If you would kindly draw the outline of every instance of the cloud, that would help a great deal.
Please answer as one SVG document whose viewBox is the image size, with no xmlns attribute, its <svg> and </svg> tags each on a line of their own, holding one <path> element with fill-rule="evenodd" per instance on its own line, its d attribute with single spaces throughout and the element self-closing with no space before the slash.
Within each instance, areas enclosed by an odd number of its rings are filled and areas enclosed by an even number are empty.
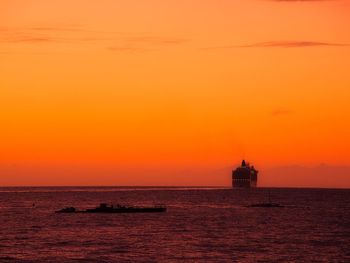
<svg viewBox="0 0 350 263">
<path fill-rule="evenodd" d="M 48 31 L 59 31 L 76 32 L 92 32 L 80 28 L 74 27 L 28 27 L 30 28 L 26 28 L 26 30 L 39 31 L 43 32 Z"/>
<path fill-rule="evenodd" d="M 11 27 L 0 27 L 0 31 L 3 33 L 0 36 L 0 43 L 34 43 L 65 42 L 74 40 L 78 40 L 71 34 L 67 34 L 65 35 L 61 32 L 64 31 L 78 32 L 81 30 L 77 28 L 70 28 L 72 29 L 67 28 L 53 27 L 28 27 L 30 28 L 22 27 L 24 28 L 18 27 L 13 28 Z"/>
<path fill-rule="evenodd" d="M 314 47 L 342 47 L 349 46 L 349 44 L 343 44 L 327 42 L 309 41 L 270 41 L 266 42 L 262 42 L 244 45 L 231 45 L 206 48 L 204 49 L 223 49 L 242 48 L 293 48 Z"/>
<path fill-rule="evenodd" d="M 162 46 L 168 46 L 184 44 L 190 40 L 186 38 L 161 36 L 153 35 L 127 33 L 123 32 L 113 32 L 90 30 L 75 26 L 66 26 L 62 27 L 48 26 L 34 26 L 32 27 L 13 28 L 7 27 L 0 27 L 0 43 L 25 44 L 54 43 L 71 43 L 94 42 L 100 44 L 102 48 L 112 51 L 127 52 L 149 51 Z"/>
<path fill-rule="evenodd" d="M 48 37 L 30 36 L 20 36 L 16 37 L 11 37 L 6 39 L 2 39 L 2 42 L 13 43 L 33 43 L 52 42 L 56 41 L 55 39 Z"/>
<path fill-rule="evenodd" d="M 111 41 L 116 39 L 124 33 L 118 32 L 107 32 L 101 31 L 89 30 L 79 27 L 74 26 L 58 27 L 53 26 L 51 27 L 39 27 L 0 27 L 0 32 L 2 33 L 0 36 L 0 43 L 18 43 L 25 42 L 23 43 L 48 42 L 76 42 L 107 41 Z"/>
<path fill-rule="evenodd" d="M 108 50 L 114 51 L 137 52 L 154 51 L 157 47 L 164 46 L 168 46 L 179 45 L 187 42 L 190 39 L 180 38 L 170 38 L 166 37 L 148 36 L 135 36 L 133 37 L 127 37 L 122 40 L 124 41 L 121 41 L 121 45 L 117 45 L 109 47 L 108 46 Z"/>
<path fill-rule="evenodd" d="M 138 52 L 151 51 L 148 49 L 143 48 L 128 46 L 111 46 L 113 47 L 108 47 L 107 50 L 121 52 L 129 52 L 131 53 Z"/>
<path fill-rule="evenodd" d="M 138 43 L 143 43 L 155 45 L 172 45 L 181 44 L 186 42 L 190 40 L 183 38 L 170 38 L 166 37 L 148 36 L 140 36 L 138 37 L 130 37 L 126 39 L 127 42 Z"/>
<path fill-rule="evenodd" d="M 349 46 L 346 44 L 342 44 L 326 42 L 308 41 L 271 41 L 269 42 L 262 42 L 253 44 L 238 46 L 236 47 L 280 47 L 287 48 L 306 47 L 313 47 L 332 46 Z"/>
</svg>

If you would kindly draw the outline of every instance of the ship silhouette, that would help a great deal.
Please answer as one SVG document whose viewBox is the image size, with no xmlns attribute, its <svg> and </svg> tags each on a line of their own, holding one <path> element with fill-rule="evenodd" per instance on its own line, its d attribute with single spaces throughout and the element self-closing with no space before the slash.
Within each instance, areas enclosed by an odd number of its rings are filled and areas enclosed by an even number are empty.
<svg viewBox="0 0 350 263">
<path fill-rule="evenodd" d="M 109 205 L 105 203 L 101 203 L 98 207 L 84 210 L 79 210 L 74 207 L 67 207 L 60 210 L 56 211 L 56 213 L 151 213 L 166 212 L 167 208 L 166 207 L 162 205 L 145 207 L 136 206 L 132 206 L 116 205 L 118 206 Z"/>
<path fill-rule="evenodd" d="M 257 186 L 258 172 L 256 169 L 244 160 L 243 159 L 241 166 L 232 171 L 232 187 L 237 188 L 237 187 L 242 188 L 248 188 L 255 187 Z"/>
</svg>

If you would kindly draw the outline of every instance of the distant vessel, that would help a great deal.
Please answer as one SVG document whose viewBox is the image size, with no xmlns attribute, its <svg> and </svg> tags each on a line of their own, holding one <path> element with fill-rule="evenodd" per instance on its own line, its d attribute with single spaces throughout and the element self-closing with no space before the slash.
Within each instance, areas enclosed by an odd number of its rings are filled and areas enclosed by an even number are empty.
<svg viewBox="0 0 350 263">
<path fill-rule="evenodd" d="M 267 202 L 269 203 L 260 203 L 248 205 L 247 207 L 254 207 L 269 208 L 280 208 L 284 207 L 284 206 L 277 203 L 273 203 Z"/>
<path fill-rule="evenodd" d="M 232 187 L 237 188 L 235 187 L 246 188 L 256 187 L 257 185 L 257 181 L 258 171 L 252 166 L 248 163 L 246 163 L 243 159 L 241 166 L 232 171 Z"/>
<path fill-rule="evenodd" d="M 278 203 L 275 203 L 271 202 L 271 195 L 269 190 L 268 195 L 268 202 L 258 203 L 253 204 L 246 206 L 248 207 L 257 208 L 255 207 L 268 208 L 283 208 L 284 206 Z"/>
<path fill-rule="evenodd" d="M 72 207 L 67 207 L 60 210 L 56 211 L 56 213 L 149 213 L 162 212 L 166 212 L 167 208 L 164 206 L 141 207 L 128 206 L 116 205 L 118 206 L 109 205 L 105 203 L 101 203 L 98 207 L 90 209 L 82 210 L 77 210 L 76 208 Z"/>
</svg>

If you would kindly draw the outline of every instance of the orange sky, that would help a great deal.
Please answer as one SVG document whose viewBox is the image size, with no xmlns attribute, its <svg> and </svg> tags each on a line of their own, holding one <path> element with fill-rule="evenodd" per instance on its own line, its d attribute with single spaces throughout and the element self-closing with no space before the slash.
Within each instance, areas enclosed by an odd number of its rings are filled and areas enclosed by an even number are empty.
<svg viewBox="0 0 350 263">
<path fill-rule="evenodd" d="M 261 186 L 299 186 L 350 187 L 350 0 L 326 1 L 219 0 L 0 0 L 0 185 L 230 185 L 229 168 L 239 163 L 244 156 L 261 169 Z M 318 172 L 322 163 L 334 168 L 345 167 L 340 174 L 330 172 L 336 183 L 309 172 L 301 177 L 290 172 L 290 166 L 314 167 Z M 276 167 L 284 167 L 289 173 L 278 175 L 270 171 Z"/>
</svg>

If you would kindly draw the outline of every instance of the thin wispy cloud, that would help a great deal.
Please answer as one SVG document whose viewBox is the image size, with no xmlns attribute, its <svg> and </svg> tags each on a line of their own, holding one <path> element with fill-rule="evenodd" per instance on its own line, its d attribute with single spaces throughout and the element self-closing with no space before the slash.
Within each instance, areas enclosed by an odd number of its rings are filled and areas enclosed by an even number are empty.
<svg viewBox="0 0 350 263">
<path fill-rule="evenodd" d="M 48 37 L 30 36 L 16 36 L 14 37 L 9 37 L 5 39 L 1 39 L 1 42 L 14 43 L 37 43 L 50 42 L 54 42 L 58 40 Z"/>
<path fill-rule="evenodd" d="M 70 32 L 93 32 L 91 31 L 85 30 L 80 28 L 68 27 L 30 27 L 25 29 L 28 29 L 26 30 L 39 31 L 43 32 L 48 31 L 60 31 L 65 32 L 63 31 Z"/>
<path fill-rule="evenodd" d="M 343 44 L 327 42 L 307 41 L 271 41 L 269 42 L 263 42 L 245 45 L 237 46 L 235 47 L 283 47 L 287 48 L 300 47 L 311 47 L 330 46 L 348 46 L 347 44 Z"/>
<path fill-rule="evenodd" d="M 250 44 L 242 45 L 231 45 L 212 47 L 204 48 L 207 49 L 224 49 L 243 48 L 295 48 L 316 47 L 345 47 L 350 45 L 348 44 L 344 44 L 327 42 L 309 41 L 270 41 L 266 42 L 262 42 Z"/>
<path fill-rule="evenodd" d="M 166 37 L 148 36 L 139 36 L 135 37 L 128 37 L 124 39 L 123 38 L 122 45 L 116 45 L 109 47 L 108 46 L 108 50 L 112 51 L 116 51 L 137 52 L 154 51 L 158 49 L 159 47 L 163 46 L 171 46 L 183 44 L 189 41 L 189 39 L 181 38 L 170 38 Z"/>
<path fill-rule="evenodd" d="M 21 44 L 60 43 L 75 43 L 80 44 L 84 42 L 94 42 L 97 44 L 101 45 L 101 48 L 112 51 L 126 52 L 147 51 L 153 50 L 160 47 L 184 44 L 190 40 L 186 38 L 172 37 L 149 35 L 142 33 L 110 32 L 85 29 L 81 27 L 67 26 L 63 27 L 47 26 L 32 26 L 34 27 L 16 28 L 0 27 L 0 44 L 6 43 L 11 44 Z"/>
<path fill-rule="evenodd" d="M 98 35 L 105 34 L 121 35 L 125 34 L 125 32 L 117 31 L 108 31 L 94 30 L 86 29 L 82 27 L 77 26 L 55 27 L 54 26 L 50 27 L 36 26 L 37 27 L 32 27 L 24 28 L 24 30 L 27 30 L 39 32 L 70 32 L 75 33 L 73 32 L 88 33 L 94 33 Z"/>
<path fill-rule="evenodd" d="M 108 39 L 99 38 L 77 37 L 67 37 L 69 36 L 62 37 L 58 37 L 49 35 L 29 34 L 15 34 L 17 35 L 1 36 L 0 39 L 0 44 L 3 43 L 7 43 L 18 44 L 22 43 L 27 44 L 51 43 L 66 43 L 91 42 L 95 41 L 108 40 Z"/>
<path fill-rule="evenodd" d="M 130 37 L 126 39 L 126 41 L 136 43 L 144 43 L 158 45 L 168 45 L 181 44 L 189 41 L 189 39 L 181 38 L 170 38 L 166 37 L 148 36 L 140 36 L 138 37 Z"/>
<path fill-rule="evenodd" d="M 107 50 L 119 52 L 126 52 L 130 53 L 141 52 L 151 51 L 151 50 L 143 48 L 134 47 L 126 46 L 122 47 L 124 46 L 117 47 L 119 46 L 113 46 L 115 47 L 111 46 L 113 47 L 108 47 Z"/>
<path fill-rule="evenodd" d="M 0 36 L 0 43 L 58 43 L 80 41 L 104 40 L 107 37 L 99 35 L 95 36 L 87 34 L 81 34 L 89 31 L 83 29 L 75 27 L 24 27 L 22 28 L 0 27 L 0 31 L 3 33 Z"/>
</svg>

